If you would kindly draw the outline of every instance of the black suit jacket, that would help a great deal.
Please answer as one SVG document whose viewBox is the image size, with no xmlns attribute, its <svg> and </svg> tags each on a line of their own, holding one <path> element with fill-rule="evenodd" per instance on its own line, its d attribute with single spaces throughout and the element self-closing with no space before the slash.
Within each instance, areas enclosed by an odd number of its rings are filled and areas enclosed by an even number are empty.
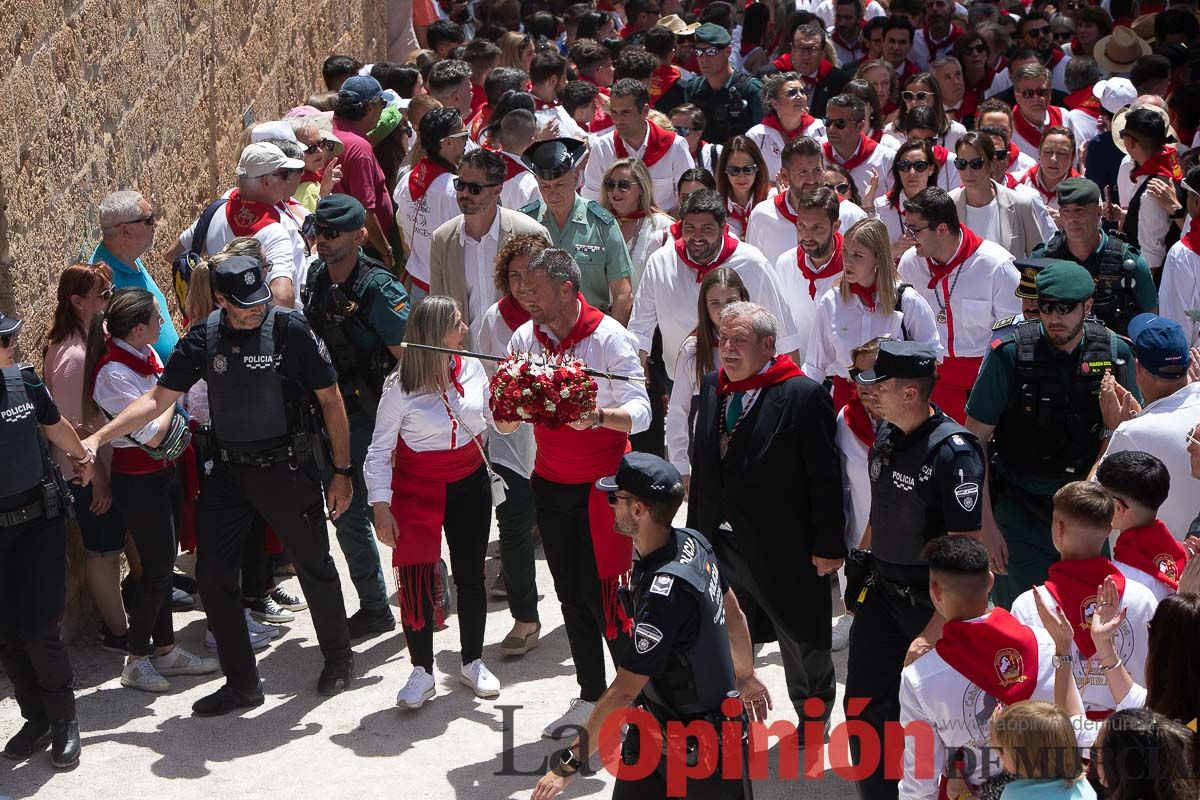
<svg viewBox="0 0 1200 800">
<path fill-rule="evenodd" d="M 764 389 L 733 434 L 724 459 L 720 453 L 720 403 L 714 371 L 702 381 L 696 425 L 687 523 L 712 541 L 719 558 L 734 547 L 746 561 L 776 626 L 782 626 L 795 638 L 826 649 L 830 646 L 832 605 L 829 576 L 819 577 L 811 561 L 813 555 L 834 559 L 845 558 L 841 455 L 835 441 L 836 418 L 829 393 L 807 377 L 795 377 Z M 728 522 L 734 533 L 720 530 L 722 522 Z"/>
<path fill-rule="evenodd" d="M 827 101 L 840 93 L 843 88 L 852 78 L 851 74 L 841 68 L 835 68 L 826 75 L 824 80 L 815 87 L 809 101 L 809 113 L 813 116 L 822 120 L 825 116 Z"/>
</svg>

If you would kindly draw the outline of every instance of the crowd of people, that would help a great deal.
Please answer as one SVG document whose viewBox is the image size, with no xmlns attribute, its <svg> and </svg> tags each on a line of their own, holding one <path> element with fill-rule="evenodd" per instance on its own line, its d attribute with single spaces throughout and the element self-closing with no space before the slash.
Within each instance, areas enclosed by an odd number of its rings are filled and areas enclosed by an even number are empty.
<svg viewBox="0 0 1200 800">
<path fill-rule="evenodd" d="M 510 0 L 414 0 L 413 23 L 422 48 L 395 63 L 325 58 L 322 89 L 247 130 L 237 164 L 219 165 L 228 187 L 192 221 L 168 220 L 137 190 L 113 191 L 98 201 L 102 239 L 89 260 L 61 270 L 50 331 L 16 358 L 21 320 L 1 314 L 0 653 L 25 722 L 3 753 L 22 760 L 50 745 L 55 767 L 80 759 L 69 659 L 60 637 L 67 518 L 80 530 L 102 648 L 123 655 L 122 687 L 167 693 L 173 677 L 224 673 L 224 685 L 192 706 L 197 715 L 222 715 L 265 702 L 255 658 L 300 611 L 311 613 L 324 664 L 315 688 L 326 697 L 354 687 L 354 641 L 402 630 L 412 665 L 395 702 L 412 713 L 438 693 L 433 666 L 446 613 L 457 614 L 461 683 L 481 699 L 502 695 L 485 658 L 487 596 L 505 597 L 513 622 L 494 655 L 518 659 L 541 642 L 534 554 L 542 546 L 562 615 L 579 695 L 543 732 L 548 739 L 578 731 L 533 794 L 554 798 L 594 752 L 607 715 L 634 703 L 662 722 L 729 719 L 728 692 L 745 704 L 732 719 L 764 720 L 773 701 L 754 669 L 755 644 L 778 641 L 800 748 L 823 742 L 837 694 L 833 651 L 849 648 L 843 705 L 886 745 L 898 722 L 930 731 L 932 754 L 909 744 L 899 770 L 851 739 L 861 798 L 1195 798 L 1200 791 L 1196 675 L 1200 670 L 1200 256 L 1200 14 L 1194 2 L 869 0 L 729 2 Z M 594 407 L 564 427 L 496 419 L 490 381 L 499 367 L 463 352 L 568 358 L 599 372 Z M 675 795 L 662 771 L 617 781 L 616 797 L 744 797 L 744 779 L 716 772 Z M 177 645 L 171 615 L 200 595 L 208 622 L 205 657 Z M 331 520 L 359 603 L 347 618 L 326 524 Z M 500 577 L 488 587 L 483 570 L 493 515 L 499 529 Z M 397 612 L 389 604 L 379 544 L 392 556 Z M 643 736 L 634 726 L 621 747 L 625 764 L 636 761 Z M 142 258 L 162 256 L 171 281 L 155 281 Z M 196 552 L 194 577 L 174 566 L 180 551 Z M 688 528 L 671 525 L 686 498 Z"/>
</svg>

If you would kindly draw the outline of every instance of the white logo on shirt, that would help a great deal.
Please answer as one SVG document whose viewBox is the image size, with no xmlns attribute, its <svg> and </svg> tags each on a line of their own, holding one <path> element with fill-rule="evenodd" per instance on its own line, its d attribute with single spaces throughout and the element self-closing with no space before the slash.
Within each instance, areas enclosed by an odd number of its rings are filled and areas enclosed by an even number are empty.
<svg viewBox="0 0 1200 800">
<path fill-rule="evenodd" d="M 634 642 L 635 648 L 638 654 L 645 654 L 654 648 L 661 640 L 663 636 L 662 632 L 654 626 L 647 623 L 639 623 L 634 630 Z"/>
<path fill-rule="evenodd" d="M 972 482 L 961 484 L 954 489 L 955 498 L 957 502 L 964 511 L 970 512 L 975 507 L 979 497 L 979 484 Z"/>
<path fill-rule="evenodd" d="M 652 584 L 649 590 L 650 594 L 656 594 L 664 596 L 668 596 L 673 585 L 674 577 L 669 575 L 656 575 Z"/>
</svg>

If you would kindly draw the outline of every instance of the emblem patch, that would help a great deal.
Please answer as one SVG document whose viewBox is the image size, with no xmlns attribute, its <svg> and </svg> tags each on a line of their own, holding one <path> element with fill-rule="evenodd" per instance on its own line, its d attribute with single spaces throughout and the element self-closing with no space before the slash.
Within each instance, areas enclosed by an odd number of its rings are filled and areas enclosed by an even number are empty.
<svg viewBox="0 0 1200 800">
<path fill-rule="evenodd" d="M 251 272 L 247 271 L 244 276 L 244 281 L 246 285 L 253 285 L 256 281 L 255 275 Z"/>
<path fill-rule="evenodd" d="M 994 665 L 1002 687 L 1025 682 L 1027 677 L 1024 673 L 1023 658 L 1014 648 L 1003 648 L 996 653 L 994 660 Z"/>
<path fill-rule="evenodd" d="M 1176 561 L 1169 554 L 1160 554 L 1153 559 L 1160 574 L 1172 580 L 1178 580 L 1178 569 Z"/>
<path fill-rule="evenodd" d="M 221 375 L 226 373 L 228 366 L 226 355 L 217 353 L 214 357 L 212 365 L 214 373 Z"/>
<path fill-rule="evenodd" d="M 653 649 L 661 640 L 663 636 L 662 632 L 654 626 L 647 623 L 639 623 L 634 630 L 634 645 L 637 653 L 644 654 Z"/>
<path fill-rule="evenodd" d="M 1080 605 L 1081 615 L 1080 628 L 1086 630 L 1090 630 L 1091 626 L 1091 621 L 1097 609 L 1098 603 L 1098 598 L 1095 594 L 1084 599 Z"/>
<path fill-rule="evenodd" d="M 649 590 L 650 594 L 656 594 L 664 596 L 668 596 L 673 586 L 674 577 L 669 575 L 656 575 L 652 584 Z"/>
<path fill-rule="evenodd" d="M 963 510 L 969 512 L 973 510 L 977 503 L 979 498 L 979 484 L 971 482 L 962 484 L 956 487 L 954 491 L 955 498 L 957 502 Z"/>
<path fill-rule="evenodd" d="M 882 464 L 880 459 L 876 458 L 871 460 L 869 467 L 870 480 L 875 481 L 879 478 L 882 468 Z"/>
</svg>

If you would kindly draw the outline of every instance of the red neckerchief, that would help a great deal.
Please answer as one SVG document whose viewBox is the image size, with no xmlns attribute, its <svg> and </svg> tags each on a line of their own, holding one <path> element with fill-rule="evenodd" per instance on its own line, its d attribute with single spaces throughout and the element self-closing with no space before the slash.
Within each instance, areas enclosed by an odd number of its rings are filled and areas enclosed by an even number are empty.
<svg viewBox="0 0 1200 800">
<path fill-rule="evenodd" d="M 957 251 L 950 261 L 943 265 L 939 265 L 931 259 L 927 258 L 925 260 L 931 276 L 928 285 L 928 289 L 933 289 L 938 282 L 946 278 L 976 252 L 981 245 L 983 241 L 980 237 L 964 225 L 960 224 L 960 231 L 962 240 Z"/>
<path fill-rule="evenodd" d="M 301 179 L 301 183 L 313 182 L 320 183 L 323 177 L 323 171 L 320 170 L 316 171 L 305 170 L 302 174 Z"/>
<path fill-rule="evenodd" d="M 723 367 L 719 369 L 717 390 L 720 395 L 726 395 L 736 392 L 746 392 L 774 385 L 794 377 L 802 377 L 803 373 L 788 354 L 777 356 L 769 368 L 763 372 L 739 381 L 730 381 L 726 375 Z"/>
<path fill-rule="evenodd" d="M 885 131 L 881 128 L 875 128 L 870 133 L 868 137 L 877 144 L 881 142 Z M 890 112 L 885 108 L 884 110 L 885 114 Z M 893 106 L 891 110 L 895 112 L 896 108 Z"/>
<path fill-rule="evenodd" d="M 787 193 L 783 192 L 775 196 L 774 200 L 774 204 L 780 215 L 785 219 L 794 225 L 797 221 L 797 214 L 791 212 L 787 204 Z"/>
<path fill-rule="evenodd" d="M 897 72 L 897 85 L 903 86 L 908 78 L 921 72 L 920 68 L 910 59 L 906 59 L 901 69 L 892 68 Z"/>
<path fill-rule="evenodd" d="M 118 345 L 116 341 L 110 336 L 106 336 L 106 350 L 102 354 L 94 369 L 92 377 L 93 382 L 102 367 L 109 363 L 119 363 L 128 367 L 141 376 L 162 375 L 163 367 L 152 348 L 146 357 L 141 357 Z"/>
<path fill-rule="evenodd" d="M 1113 559 L 1146 572 L 1175 592 L 1178 588 L 1178 579 L 1188 560 L 1187 551 L 1175 538 L 1160 519 L 1156 519 L 1152 525 L 1128 529 L 1119 535 L 1113 551 Z"/>
<path fill-rule="evenodd" d="M 932 149 L 936 160 L 940 168 L 945 168 L 948 157 L 948 150 L 944 147 L 940 145 L 934 145 Z"/>
<path fill-rule="evenodd" d="M 850 393 L 850 398 L 844 408 L 847 425 L 855 436 L 869 451 L 874 445 L 876 437 L 875 425 L 856 391 Z"/>
<path fill-rule="evenodd" d="M 771 63 L 781 72 L 788 72 L 793 71 L 791 53 L 789 51 L 777 58 Z"/>
<path fill-rule="evenodd" d="M 1051 55 L 1047 63 L 1045 64 L 1046 68 L 1052 71 L 1065 56 L 1065 54 L 1061 48 L 1055 47 L 1052 50 Z"/>
<path fill-rule="evenodd" d="M 767 115 L 762 119 L 762 124 L 766 127 L 778 131 L 784 139 L 785 143 L 789 143 L 803 134 L 804 130 L 816 120 L 806 110 L 803 114 L 799 127 L 790 130 L 785 128 L 778 117 L 774 112 Z"/>
<path fill-rule="evenodd" d="M 809 284 L 808 289 L 810 299 L 816 299 L 816 284 L 818 280 L 832 277 L 842 272 L 843 268 L 843 237 L 841 233 L 835 232 L 833 236 L 833 254 L 824 267 L 819 270 L 814 270 L 808 266 L 807 261 L 808 257 L 802 247 L 797 247 L 797 267 Z"/>
<path fill-rule="evenodd" d="M 869 287 L 865 287 L 858 283 L 848 282 L 848 288 L 853 295 L 858 297 L 866 309 L 873 313 L 876 309 L 876 296 L 875 298 L 876 287 L 874 284 Z"/>
<path fill-rule="evenodd" d="M 483 105 L 472 117 L 468 122 L 468 127 L 469 135 L 472 141 L 479 143 L 484 129 L 487 125 L 492 115 L 492 110 L 490 105 Z"/>
<path fill-rule="evenodd" d="M 408 178 L 408 184 L 412 200 L 417 203 L 423 198 L 430 186 L 437 177 L 450 171 L 447 167 L 432 161 L 427 156 L 421 158 L 411 172 Z"/>
<path fill-rule="evenodd" d="M 651 76 L 649 92 L 651 106 L 655 104 L 662 97 L 681 79 L 681 73 L 679 69 L 669 63 L 665 63 L 654 71 Z"/>
<path fill-rule="evenodd" d="M 529 313 L 511 295 L 507 295 L 498 302 L 498 310 L 506 325 L 514 332 L 522 325 L 531 318 Z"/>
<path fill-rule="evenodd" d="M 1051 106 L 1047 107 L 1047 119 L 1040 130 L 1026 119 L 1018 106 L 1013 108 L 1013 121 L 1015 129 L 1033 146 L 1040 149 L 1042 137 L 1042 131 L 1046 128 L 1052 126 L 1062 126 L 1064 122 L 1064 113 L 1062 108 Z"/>
<path fill-rule="evenodd" d="M 510 155 L 502 152 L 501 154 L 505 160 L 506 166 L 506 173 L 504 182 L 528 172 L 528 171 L 522 162 Z"/>
<path fill-rule="evenodd" d="M 834 65 L 828 59 L 822 59 L 814 76 L 808 76 L 800 75 L 802 82 L 810 89 L 823 83 L 830 72 L 834 69 Z"/>
<path fill-rule="evenodd" d="M 226 220 L 235 236 L 250 237 L 270 224 L 280 222 L 281 218 L 278 209 L 269 204 L 242 198 L 238 189 L 234 189 L 231 193 L 225 206 Z"/>
<path fill-rule="evenodd" d="M 673 240 L 677 241 L 681 239 L 682 223 L 680 220 L 676 220 L 669 228 L 669 233 Z"/>
<path fill-rule="evenodd" d="M 674 244 L 676 255 L 690 268 L 696 272 L 695 281 L 699 284 L 710 271 L 722 265 L 733 254 L 739 243 L 738 239 L 729 233 L 728 225 L 724 227 L 722 247 L 716 259 L 711 263 L 702 265 L 692 260 L 687 251 L 686 244 L 682 236 L 681 222 L 677 222 L 672 225 L 671 233 L 675 240 Z"/>
<path fill-rule="evenodd" d="M 1070 45 L 1072 52 L 1072 57 L 1079 56 L 1090 56 L 1091 52 L 1084 52 L 1084 47 L 1077 37 L 1073 37 L 1071 40 Z M 1089 92 L 1091 87 L 1088 87 Z"/>
<path fill-rule="evenodd" d="M 1057 193 L 1056 188 L 1050 189 L 1046 188 L 1043 183 L 1040 171 L 1040 164 L 1036 164 L 1016 180 L 1016 184 L 1026 184 L 1033 188 L 1043 197 L 1044 201 L 1047 205 L 1056 199 Z M 1063 180 L 1069 178 L 1080 177 L 1080 175 L 1073 167 Z"/>
<path fill-rule="evenodd" d="M 669 151 L 676 138 L 675 134 L 660 127 L 652 121 L 647 120 L 647 130 L 644 154 L 640 159 L 647 168 L 652 167 L 662 159 Z M 629 151 L 616 130 L 612 134 L 616 158 L 624 159 L 629 157 Z"/>
<path fill-rule="evenodd" d="M 727 216 L 739 221 L 741 225 L 743 238 L 746 236 L 750 214 L 753 208 L 753 199 L 747 207 L 743 207 L 739 205 L 731 198 L 727 198 L 726 204 L 727 208 Z"/>
<path fill-rule="evenodd" d="M 452 367 L 450 376 L 451 382 L 460 397 L 465 396 L 464 389 L 459 379 L 462 369 L 462 360 L 460 356 L 456 354 L 451 356 L 451 361 Z"/>
<path fill-rule="evenodd" d="M 949 32 L 946 38 L 940 41 L 935 41 L 929 32 L 928 25 L 921 29 L 928 50 L 930 61 L 938 59 L 938 51 L 948 46 L 952 46 L 959 37 L 964 33 L 964 29 L 957 25 L 952 24 Z"/>
<path fill-rule="evenodd" d="M 535 96 L 534 98 L 535 102 L 535 110 L 549 110 L 557 107 L 561 104 L 557 101 L 552 103 L 544 101 Z"/>
<path fill-rule="evenodd" d="M 1038 685 L 1039 653 L 1037 637 L 1031 628 L 1021 623 L 1003 608 L 993 608 L 984 619 L 973 621 L 952 620 L 945 623 L 941 638 L 935 645 L 937 653 L 955 670 L 992 697 L 1007 705 L 1030 699 Z"/>
<path fill-rule="evenodd" d="M 579 314 L 571 330 L 565 338 L 556 345 L 552 341 L 541 329 L 538 325 L 534 325 L 534 333 L 537 340 L 548 354 L 560 354 L 572 350 L 576 345 L 596 331 L 605 316 L 602 312 L 590 306 L 581 292 L 578 296 L 580 304 Z"/>
<path fill-rule="evenodd" d="M 1193 223 L 1187 234 L 1181 237 L 1180 242 L 1189 250 L 1194 254 L 1200 255 L 1200 225 Z"/>
<path fill-rule="evenodd" d="M 1139 166 L 1130 173 L 1131 180 L 1135 181 L 1142 176 L 1160 176 L 1176 182 L 1183 180 L 1183 173 L 1175 146 L 1167 145 L 1162 151 L 1151 158 L 1143 165 Z"/>
<path fill-rule="evenodd" d="M 842 161 L 833 148 L 831 142 L 827 141 L 822 144 L 826 160 L 841 165 L 848 171 L 852 171 L 868 160 L 875 150 L 878 143 L 860 133 L 860 143 L 856 153 L 846 161 Z"/>
<path fill-rule="evenodd" d="M 1126 579 L 1112 561 L 1102 556 L 1081 560 L 1059 561 L 1051 565 L 1045 586 L 1070 622 L 1074 633 L 1074 642 L 1083 658 L 1090 658 L 1097 652 L 1090 634 L 1091 619 L 1098 603 L 1097 591 L 1108 575 L 1113 577 L 1119 595 L 1123 597 Z"/>
<path fill-rule="evenodd" d="M 487 104 L 487 96 L 485 91 L 482 86 L 478 86 L 473 83 L 471 85 L 471 115 L 475 114 L 481 108 Z"/>
<path fill-rule="evenodd" d="M 1068 109 L 1081 111 L 1094 118 L 1099 118 L 1101 107 L 1100 103 L 1093 93 L 1091 85 L 1066 95 L 1064 106 Z"/>
<path fill-rule="evenodd" d="M 1007 168 L 1011 169 L 1020 156 L 1020 150 L 1017 145 L 1016 145 L 1010 141 L 1008 148 L 1008 163 Z"/>
<path fill-rule="evenodd" d="M 639 31 L 631 24 L 625 24 L 618 34 L 620 39 L 628 39 Z"/>
</svg>

